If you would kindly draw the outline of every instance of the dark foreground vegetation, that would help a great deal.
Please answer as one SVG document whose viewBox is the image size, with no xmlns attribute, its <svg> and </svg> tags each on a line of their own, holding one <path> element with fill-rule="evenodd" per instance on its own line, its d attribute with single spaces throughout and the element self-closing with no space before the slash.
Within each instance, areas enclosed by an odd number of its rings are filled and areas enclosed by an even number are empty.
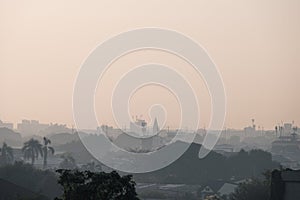
<svg viewBox="0 0 300 200">
<path fill-rule="evenodd" d="M 35 168 L 30 164 L 26 164 L 22 162 L 16 162 L 13 164 L 11 164 L 0 167 L 0 180 L 4 180 L 13 184 L 36 194 L 45 196 L 49 199 L 53 199 L 58 196 L 60 196 L 62 192 L 61 187 L 57 183 L 57 176 L 54 172 L 47 170 L 40 170 Z M 19 191 L 15 191 L 15 188 L 9 188 L 8 190 L 4 191 L 1 190 L 0 195 L 5 192 L 6 194 L 10 193 L 11 194 L 15 194 Z"/>
<path fill-rule="evenodd" d="M 4 166 L 0 168 L 0 200 L 48 200 L 52 199 L 61 200 L 137 200 L 139 199 L 137 195 L 134 182 L 131 175 L 120 176 L 116 171 L 109 172 L 111 173 L 58 169 L 56 173 L 48 170 L 40 170 L 33 167 L 29 164 L 25 164 L 21 162 L 14 163 L 16 164 Z M 209 196 L 205 199 L 210 200 L 270 200 L 271 172 L 267 170 L 262 177 L 249 179 L 239 184 L 234 193 L 227 197 Z M 197 198 L 187 195 L 185 197 L 186 200 L 192 200 Z"/>
<path fill-rule="evenodd" d="M 60 174 L 58 182 L 63 188 L 64 193 L 61 198 L 56 198 L 56 200 L 105 200 L 138 200 L 136 191 L 135 190 L 135 183 L 132 179 L 132 175 L 128 175 L 121 177 L 117 172 L 113 171 L 109 173 L 101 172 L 80 171 L 76 170 L 65 170 L 61 169 L 56 171 Z"/>
<path fill-rule="evenodd" d="M 242 150 L 230 156 L 226 156 L 212 151 L 204 159 L 199 159 L 198 154 L 201 146 L 198 144 L 192 143 L 188 150 L 177 160 L 169 166 L 154 172 L 134 175 L 134 179 L 138 182 L 163 183 L 206 184 L 204 183 L 214 180 L 239 180 L 256 177 L 261 178 L 263 173 L 268 170 L 279 168 L 279 163 L 272 161 L 272 155 L 269 153 L 262 150 L 252 150 L 248 152 Z"/>
<path fill-rule="evenodd" d="M 109 173 L 61 169 L 57 170 L 57 173 L 47 170 L 40 170 L 33 167 L 32 165 L 21 162 L 17 162 L 12 165 L 7 165 L 0 168 L 0 200 L 45 200 L 49 199 L 64 200 L 128 200 L 126 199 L 138 200 L 135 188 L 135 183 L 132 179 L 132 175 L 120 176 L 115 170 Z"/>
<path fill-rule="evenodd" d="M 157 171 L 149 173 L 120 176 L 117 172 L 113 171 L 108 173 L 103 172 L 101 165 L 93 162 L 78 166 L 75 159 L 70 155 L 64 155 L 62 161 L 58 166 L 59 170 L 47 169 L 47 153 L 53 153 L 48 140 L 44 139 L 44 145 L 32 140 L 28 141 L 23 149 L 24 154 L 30 163 L 19 162 L 15 162 L 12 149 L 6 144 L 2 144 L 0 155 L 0 200 L 5 199 L 13 200 L 15 199 L 32 200 L 36 199 L 76 200 L 115 200 L 138 199 L 134 181 L 141 183 L 169 184 L 205 185 L 209 182 L 217 181 L 232 182 L 243 180 L 232 195 L 221 198 L 224 200 L 262 200 L 269 199 L 270 193 L 270 176 L 263 176 L 264 172 L 279 168 L 279 164 L 272 161 L 272 157 L 270 153 L 260 150 L 252 150 L 248 152 L 242 150 L 227 156 L 212 151 L 203 159 L 198 159 L 199 144 L 192 144 L 189 148 L 180 158 L 170 165 Z M 35 160 L 39 155 L 43 157 L 43 170 L 34 167 Z M 186 193 L 183 198 L 188 200 L 198 199 Z M 155 196 L 152 192 L 151 194 L 141 194 L 141 197 Z M 215 199 L 220 199 L 221 197 L 213 196 L 206 198 Z M 173 145 L 182 145 L 179 141 Z M 157 197 L 162 195 L 156 194 Z"/>
</svg>

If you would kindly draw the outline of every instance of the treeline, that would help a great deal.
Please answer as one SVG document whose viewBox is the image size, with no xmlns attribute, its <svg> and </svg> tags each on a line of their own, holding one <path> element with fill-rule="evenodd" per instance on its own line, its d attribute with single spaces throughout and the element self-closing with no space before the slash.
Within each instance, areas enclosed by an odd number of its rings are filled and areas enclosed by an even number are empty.
<svg viewBox="0 0 300 200">
<path fill-rule="evenodd" d="M 62 195 L 62 188 L 58 185 L 57 180 L 58 176 L 54 172 L 47 170 L 42 170 L 34 168 L 31 164 L 27 164 L 22 162 L 15 162 L 14 164 L 10 164 L 0 167 L 0 180 L 4 180 L 26 189 L 28 190 L 47 197 L 50 199 L 53 199 L 58 196 Z M 16 192 L 14 187 L 4 192 L 6 193 L 12 193 Z M 1 192 L 0 194 L 0 200 L 1 198 Z"/>
<path fill-rule="evenodd" d="M 170 165 L 164 168 L 154 172 L 133 175 L 133 179 L 137 182 L 164 183 L 205 184 L 206 182 L 219 180 L 228 181 L 236 181 L 249 178 L 259 178 L 265 171 L 279 168 L 279 164 L 272 161 L 272 157 L 270 153 L 260 150 L 252 150 L 248 152 L 243 150 L 228 157 L 213 151 L 208 154 L 205 158 L 199 159 L 198 155 L 201 145 L 193 143 L 181 157 Z M 58 175 L 54 171 L 34 169 L 32 160 L 36 158 L 36 152 L 27 157 L 31 160 L 31 164 L 25 164 L 21 162 L 16 162 L 12 165 L 11 148 L 5 144 L 1 148 L 1 160 L 11 164 L 0 166 L 0 179 L 6 180 L 19 186 L 21 186 L 39 194 L 41 194 L 51 199 L 61 196 L 62 190 L 58 183 Z M 98 175 L 102 170 L 100 165 L 94 162 L 88 163 L 78 168 L 74 158 L 66 156 L 61 164 L 59 168 L 65 168 L 79 170 L 76 174 L 88 179 L 86 180 L 87 185 L 83 187 L 93 187 L 89 184 L 91 180 L 96 181 L 101 176 L 107 177 L 105 173 Z M 52 153 L 48 142 L 44 141 L 44 145 L 32 140 L 24 145 L 23 151 L 25 155 L 26 150 L 30 149 L 35 152 L 34 148 L 44 156 L 46 151 Z M 89 179 L 94 178 L 94 174 L 81 174 L 87 170 L 96 173 L 96 179 Z M 74 174 L 67 174 L 71 177 Z M 180 143 L 175 143 L 174 146 Z M 122 179 L 117 179 L 121 181 Z"/>
<path fill-rule="evenodd" d="M 101 199 L 105 200 L 116 199 L 127 199 L 138 200 L 134 182 L 131 175 L 120 176 L 117 172 L 113 171 L 109 173 L 101 172 L 97 171 L 93 172 L 89 170 L 81 169 L 75 169 L 71 170 L 67 169 L 60 169 L 55 171 L 37 169 L 30 164 L 19 162 L 15 162 L 14 164 L 10 164 L 0 167 L 0 199 L 21 200 L 48 200 L 52 199 L 61 200 L 88 200 Z M 4 192 L 2 187 L 6 188 Z"/>
<path fill-rule="evenodd" d="M 41 143 L 37 140 L 32 138 L 26 142 L 24 144 L 22 148 L 23 156 L 24 160 L 30 160 L 33 166 L 35 162 L 39 157 L 43 157 L 43 167 L 47 169 L 48 154 L 54 154 L 55 151 L 53 147 L 50 146 L 51 142 L 51 140 L 45 137 L 43 139 L 43 143 Z M 0 148 L 0 166 L 4 166 L 9 164 L 13 164 L 15 159 L 14 156 L 13 148 L 8 145 L 4 142 Z"/>
<path fill-rule="evenodd" d="M 135 174 L 134 177 L 137 182 L 173 183 L 200 184 L 206 183 L 207 181 L 222 180 L 228 181 L 239 180 L 248 178 L 259 177 L 264 172 L 279 167 L 279 164 L 273 161 L 270 153 L 260 150 L 252 150 L 248 152 L 243 150 L 228 157 L 212 151 L 203 159 L 199 159 L 198 155 L 201 145 L 193 143 L 185 153 L 177 160 L 170 165 L 157 171 L 143 174 Z"/>
</svg>

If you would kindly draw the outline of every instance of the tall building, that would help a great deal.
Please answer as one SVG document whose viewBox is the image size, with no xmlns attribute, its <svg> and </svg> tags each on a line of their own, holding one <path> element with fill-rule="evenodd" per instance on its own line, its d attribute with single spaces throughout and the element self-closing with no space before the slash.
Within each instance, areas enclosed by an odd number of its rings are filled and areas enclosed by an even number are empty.
<svg viewBox="0 0 300 200">
<path fill-rule="evenodd" d="M 157 120 L 157 119 L 156 117 L 153 125 L 153 134 L 156 134 L 160 131 L 159 128 Z"/>
<path fill-rule="evenodd" d="M 147 122 L 145 120 L 136 118 L 136 121 L 134 122 L 130 122 L 130 131 L 140 136 L 145 136 L 147 131 Z"/>
</svg>

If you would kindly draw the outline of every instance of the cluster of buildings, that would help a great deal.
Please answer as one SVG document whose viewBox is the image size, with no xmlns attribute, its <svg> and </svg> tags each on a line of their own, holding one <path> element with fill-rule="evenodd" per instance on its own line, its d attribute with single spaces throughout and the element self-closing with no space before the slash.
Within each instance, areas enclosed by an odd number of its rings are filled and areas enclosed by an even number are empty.
<svg viewBox="0 0 300 200">
<path fill-rule="evenodd" d="M 274 153 L 274 154 L 289 151 L 295 152 L 294 150 L 300 147 L 298 139 L 297 130 L 294 131 L 293 123 L 285 123 L 280 126 L 276 126 L 275 130 L 265 130 L 260 126 L 256 126 L 253 119 L 251 125 L 246 127 L 243 129 L 223 129 L 214 150 L 220 153 L 227 154 L 240 151 L 242 149 L 247 150 L 256 149 L 260 149 Z M 177 134 L 177 138 L 184 138 L 184 135 L 187 135 L 191 132 L 165 129 L 160 129 L 156 118 L 150 127 L 144 119 L 135 118 L 137 119 L 130 123 L 129 129 L 122 130 L 107 126 L 102 126 L 98 128 L 103 132 L 113 141 L 117 141 L 124 140 L 126 144 L 131 144 L 136 149 L 141 149 L 146 146 L 148 150 L 157 148 L 162 144 L 168 144 Z M 206 129 L 199 129 L 196 133 L 196 138 L 194 139 L 194 143 L 202 144 L 204 138 L 207 133 Z M 129 136 L 125 136 L 124 132 L 128 133 Z M 137 138 L 143 138 L 141 139 L 135 139 Z"/>
<path fill-rule="evenodd" d="M 272 146 L 271 151 L 275 160 L 279 162 L 285 167 L 295 169 L 299 169 L 300 167 L 300 140 L 297 127 L 293 127 L 293 125 L 289 123 L 286 123 L 282 126 L 276 126 L 275 131 L 276 129 L 276 135 L 278 136 L 275 141 L 272 142 Z"/>
<path fill-rule="evenodd" d="M 134 134 L 138 136 L 139 136 L 143 137 L 156 135 L 160 130 L 158 125 L 157 118 L 155 118 L 154 122 L 152 127 L 147 127 L 147 122 L 143 119 L 135 118 L 137 119 L 133 122 L 130 122 L 130 129 L 129 131 Z"/>
<path fill-rule="evenodd" d="M 286 167 L 296 168 L 300 168 L 300 139 L 298 136 L 298 129 L 291 123 L 283 123 L 275 127 L 274 130 L 263 130 L 263 128 L 255 125 L 254 119 L 252 119 L 252 124 L 240 130 L 232 129 L 224 129 L 214 149 L 215 151 L 225 155 L 229 155 L 242 149 L 246 150 L 257 149 L 265 150 L 271 152 L 276 161 L 283 163 Z M 129 128 L 124 130 L 103 125 L 96 130 L 97 133 L 105 133 L 110 139 L 112 141 L 120 147 L 128 150 L 137 151 L 148 152 L 162 147 L 166 144 L 170 143 L 174 137 L 180 138 L 181 133 L 182 138 L 190 132 L 165 129 L 160 129 L 157 118 L 149 125 L 145 119 L 136 118 L 129 124 Z M 66 125 L 56 124 L 49 124 L 41 123 L 36 120 L 22 120 L 15 128 L 13 123 L 0 121 L 0 128 L 5 128 L 15 130 L 23 136 L 23 137 L 35 135 L 43 136 L 51 134 L 64 133 L 72 133 L 72 129 L 69 129 Z M 204 138 L 207 133 L 205 129 L 198 129 L 194 143 L 202 144 Z"/>
<path fill-rule="evenodd" d="M 5 128 L 17 131 L 17 132 L 22 134 L 24 136 L 40 135 L 41 136 L 54 133 L 66 133 L 70 132 L 70 130 L 66 125 L 58 124 L 54 124 L 50 123 L 50 124 L 41 123 L 37 120 L 22 120 L 21 123 L 17 123 L 17 125 L 18 126 L 14 127 L 14 124 L 9 122 L 4 122 L 0 120 L 0 128 Z"/>
<path fill-rule="evenodd" d="M 0 120 L 0 128 L 4 128 L 13 129 L 13 123 L 5 122 L 4 122 Z"/>
<path fill-rule="evenodd" d="M 156 117 L 152 126 L 148 126 L 148 123 L 143 119 L 136 118 L 135 122 L 130 122 L 129 129 L 125 130 L 120 129 L 116 129 L 112 127 L 104 125 L 98 127 L 97 132 L 101 134 L 102 133 L 106 134 L 110 139 L 112 141 L 120 147 L 127 150 L 132 151 L 137 151 L 148 152 L 160 147 L 164 144 L 165 137 L 162 137 L 162 134 L 166 134 L 164 130 L 160 130 Z"/>
</svg>

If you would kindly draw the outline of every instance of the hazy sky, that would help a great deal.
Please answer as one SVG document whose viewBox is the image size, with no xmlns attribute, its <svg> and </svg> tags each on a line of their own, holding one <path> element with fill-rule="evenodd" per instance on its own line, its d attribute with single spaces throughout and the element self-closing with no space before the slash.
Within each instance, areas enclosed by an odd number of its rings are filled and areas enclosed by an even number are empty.
<svg viewBox="0 0 300 200">
<path fill-rule="evenodd" d="M 80 66 L 91 50 L 104 40 L 118 33 L 140 27 L 158 27 L 176 30 L 193 38 L 205 48 L 217 65 L 223 78 L 227 96 L 227 109 L 226 126 L 239 128 L 251 124 L 251 118 L 256 118 L 257 124 L 269 129 L 282 120 L 300 124 L 300 94 L 299 90 L 300 80 L 300 0 L 253 0 L 245 1 L 239 0 L 201 1 L 197 0 L 183 1 L 174 0 L 170 1 L 153 0 L 149 1 L 134 0 L 114 1 L 79 1 L 73 0 L 61 1 L 55 0 L 49 1 L 29 0 L 25 1 L 9 0 L 0 0 L 0 120 L 18 122 L 22 119 L 38 119 L 42 122 L 55 122 L 73 124 L 72 109 L 72 97 L 73 85 Z M 136 52 L 121 59 L 111 67 L 111 73 L 104 77 L 107 93 L 121 72 L 117 69 L 117 65 L 128 66 L 154 60 L 169 64 L 185 71 L 190 78 L 191 82 L 200 83 L 197 89 L 197 95 L 200 99 L 200 104 L 202 117 L 201 125 L 208 124 L 210 106 L 208 93 L 203 86 L 203 80 L 199 79 L 187 70 L 183 70 L 185 64 L 175 57 L 162 52 L 149 52 Z M 143 107 L 157 101 L 158 96 L 176 113 L 176 103 L 168 93 L 151 88 L 143 88 L 133 100 L 132 114 L 145 115 Z M 106 106 L 101 103 L 110 101 L 97 91 L 96 97 L 97 113 L 101 122 L 111 124 L 113 123 Z M 168 123 L 172 124 L 177 118 L 170 118 Z M 141 98 L 146 96 L 152 97 L 145 101 Z M 156 91 L 160 95 L 153 95 Z"/>
</svg>

